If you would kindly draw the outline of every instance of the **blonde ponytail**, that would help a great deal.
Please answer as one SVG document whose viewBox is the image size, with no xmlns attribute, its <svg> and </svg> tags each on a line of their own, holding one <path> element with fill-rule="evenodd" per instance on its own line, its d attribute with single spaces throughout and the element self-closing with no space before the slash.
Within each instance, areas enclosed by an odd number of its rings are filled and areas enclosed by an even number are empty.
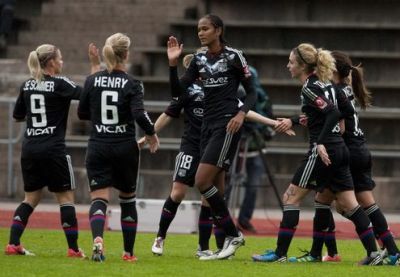
<svg viewBox="0 0 400 277">
<path fill-rule="evenodd" d="M 330 81 L 333 77 L 333 73 L 335 70 L 335 61 L 330 52 L 321 48 L 317 49 L 312 44 L 308 43 L 302 43 L 293 50 L 294 54 L 296 55 L 296 59 L 299 64 L 304 64 L 306 67 L 306 73 L 310 73 L 315 72 L 317 76 L 320 81 L 325 82 Z"/>
<path fill-rule="evenodd" d="M 103 48 L 102 53 L 107 66 L 108 71 L 110 72 L 119 64 L 123 64 L 127 56 L 129 48 L 131 43 L 130 38 L 126 35 L 121 33 L 117 33 L 108 37 Z"/>
<path fill-rule="evenodd" d="M 27 63 L 30 73 L 31 77 L 35 79 L 38 83 L 39 82 L 43 79 L 43 70 L 51 59 L 55 59 L 57 56 L 58 48 L 53 45 L 49 44 L 44 44 L 37 47 L 35 51 L 31 51 L 28 57 Z"/>
<path fill-rule="evenodd" d="M 323 82 L 327 82 L 332 80 L 333 78 L 333 73 L 336 69 L 335 64 L 335 60 L 332 56 L 330 51 L 319 48 L 317 51 L 317 60 L 316 65 L 317 63 L 316 70 L 315 70 L 319 80 Z"/>
<path fill-rule="evenodd" d="M 31 51 L 28 58 L 27 63 L 30 73 L 31 77 L 35 79 L 35 80 L 39 82 L 42 79 L 43 75 L 40 66 L 39 58 L 38 57 L 38 53 L 35 51 Z"/>
</svg>

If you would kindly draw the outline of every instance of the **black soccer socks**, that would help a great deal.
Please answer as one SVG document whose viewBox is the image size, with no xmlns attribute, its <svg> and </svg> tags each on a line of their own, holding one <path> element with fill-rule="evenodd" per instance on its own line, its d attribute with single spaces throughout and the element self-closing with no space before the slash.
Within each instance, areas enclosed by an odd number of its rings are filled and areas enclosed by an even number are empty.
<svg viewBox="0 0 400 277">
<path fill-rule="evenodd" d="M 327 231 L 329 227 L 331 211 L 330 210 L 330 205 L 323 204 L 316 201 L 314 204 L 315 208 L 315 213 L 313 221 L 313 241 L 311 250 L 310 255 L 316 258 L 322 256 L 322 250 L 324 243 Z"/>
<path fill-rule="evenodd" d="M 201 251 L 208 250 L 209 248 L 209 241 L 211 236 L 213 225 L 213 220 L 210 207 L 204 206 L 202 204 L 200 211 L 198 223 L 199 235 L 199 247 Z"/>
<path fill-rule="evenodd" d="M 283 215 L 278 234 L 277 247 L 275 252 L 277 256 L 286 256 L 292 239 L 296 230 L 297 226 L 299 222 L 299 215 L 300 211 L 299 207 L 291 205 L 284 205 Z"/>
<path fill-rule="evenodd" d="M 201 192 L 204 198 L 206 199 L 210 206 L 213 214 L 215 218 L 227 236 L 238 237 L 239 235 L 235 225 L 231 217 L 224 200 L 215 186 L 212 186 L 207 189 Z"/>
<path fill-rule="evenodd" d="M 74 204 L 70 203 L 68 203 L 60 205 L 60 212 L 61 224 L 65 234 L 69 248 L 74 250 L 75 252 L 79 252 L 78 245 L 78 223 L 77 221 L 75 208 Z"/>
<path fill-rule="evenodd" d="M 133 251 L 136 236 L 137 228 L 137 223 L 138 219 L 136 205 L 136 197 L 120 197 L 121 217 L 121 225 L 123 236 L 124 247 L 124 251 L 132 256 L 134 254 Z"/>
<path fill-rule="evenodd" d="M 92 235 L 93 239 L 97 237 L 103 237 L 105 221 L 106 217 L 106 213 L 108 202 L 107 200 L 101 198 L 97 198 L 92 200 L 91 205 L 89 212 L 89 219 L 92 232 Z"/>
<path fill-rule="evenodd" d="M 354 224 L 356 228 L 357 233 L 363 245 L 367 252 L 368 256 L 373 252 L 377 251 L 374 234 L 371 222 L 366 214 L 363 209 L 359 205 L 357 207 L 350 211 L 344 214 L 345 217 L 351 220 Z"/>
<path fill-rule="evenodd" d="M 26 203 L 22 202 L 17 208 L 15 211 L 13 218 L 12 224 L 10 230 L 10 237 L 9 244 L 18 245 L 20 244 L 20 239 L 23 233 L 28 222 L 28 220 L 34 209 L 33 207 Z"/>
<path fill-rule="evenodd" d="M 161 237 L 165 239 L 168 229 L 171 223 L 175 217 L 177 210 L 180 204 L 180 202 L 178 203 L 173 201 L 171 197 L 169 196 L 166 200 L 163 207 L 161 214 L 159 225 L 159 229 L 158 232 L 157 237 Z"/>
<path fill-rule="evenodd" d="M 389 255 L 395 255 L 400 252 L 396 245 L 392 234 L 389 229 L 386 219 L 384 215 L 377 204 L 374 204 L 364 209 L 366 213 L 371 221 L 375 235 L 382 243 L 387 249 Z"/>
<path fill-rule="evenodd" d="M 336 240 L 335 229 L 336 228 L 334 219 L 331 210 L 328 211 L 330 211 L 329 216 L 329 226 L 328 230 L 325 235 L 325 244 L 327 248 L 328 255 L 332 257 L 333 257 L 338 253 Z"/>
</svg>

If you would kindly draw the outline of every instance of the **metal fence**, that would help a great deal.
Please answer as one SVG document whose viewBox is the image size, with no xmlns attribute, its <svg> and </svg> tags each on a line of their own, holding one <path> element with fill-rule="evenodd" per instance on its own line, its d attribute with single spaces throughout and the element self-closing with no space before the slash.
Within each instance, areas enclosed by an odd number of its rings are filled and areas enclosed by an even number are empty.
<svg viewBox="0 0 400 277">
<path fill-rule="evenodd" d="M 0 109 L 6 108 L 8 116 L 6 120 L 7 122 L 7 138 L 0 138 L 0 144 L 7 145 L 7 196 L 11 197 L 15 196 L 16 192 L 16 188 L 14 172 L 14 167 L 13 158 L 15 150 L 15 145 L 20 142 L 25 128 L 25 124 L 18 124 L 20 127 L 16 127 L 13 120 L 13 112 L 15 104 L 16 98 L 8 97 L 0 97 Z M 2 123 L 2 128 L 6 127 Z"/>
</svg>

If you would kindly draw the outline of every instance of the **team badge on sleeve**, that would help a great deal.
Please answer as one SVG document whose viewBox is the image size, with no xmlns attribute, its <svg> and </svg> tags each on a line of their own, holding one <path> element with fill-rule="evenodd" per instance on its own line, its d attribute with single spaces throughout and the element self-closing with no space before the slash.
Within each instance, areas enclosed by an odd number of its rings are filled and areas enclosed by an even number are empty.
<svg viewBox="0 0 400 277">
<path fill-rule="evenodd" d="M 249 69 L 248 65 L 245 65 L 243 68 L 244 75 L 247 79 L 248 78 L 251 76 L 251 73 Z"/>
<path fill-rule="evenodd" d="M 327 107 L 328 105 L 326 101 L 322 98 L 321 97 L 317 97 L 314 101 L 314 103 L 318 108 L 322 110 L 323 109 Z"/>
</svg>

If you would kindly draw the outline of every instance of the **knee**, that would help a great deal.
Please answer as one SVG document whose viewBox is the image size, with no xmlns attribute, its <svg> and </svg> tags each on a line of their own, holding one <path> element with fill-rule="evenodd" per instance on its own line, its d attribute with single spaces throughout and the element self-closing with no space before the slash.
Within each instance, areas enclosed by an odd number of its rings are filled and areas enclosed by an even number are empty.
<svg viewBox="0 0 400 277">
<path fill-rule="evenodd" d="M 181 191 L 173 190 L 170 195 L 171 199 L 176 203 L 178 203 L 182 202 L 185 197 L 185 192 Z"/>
</svg>

